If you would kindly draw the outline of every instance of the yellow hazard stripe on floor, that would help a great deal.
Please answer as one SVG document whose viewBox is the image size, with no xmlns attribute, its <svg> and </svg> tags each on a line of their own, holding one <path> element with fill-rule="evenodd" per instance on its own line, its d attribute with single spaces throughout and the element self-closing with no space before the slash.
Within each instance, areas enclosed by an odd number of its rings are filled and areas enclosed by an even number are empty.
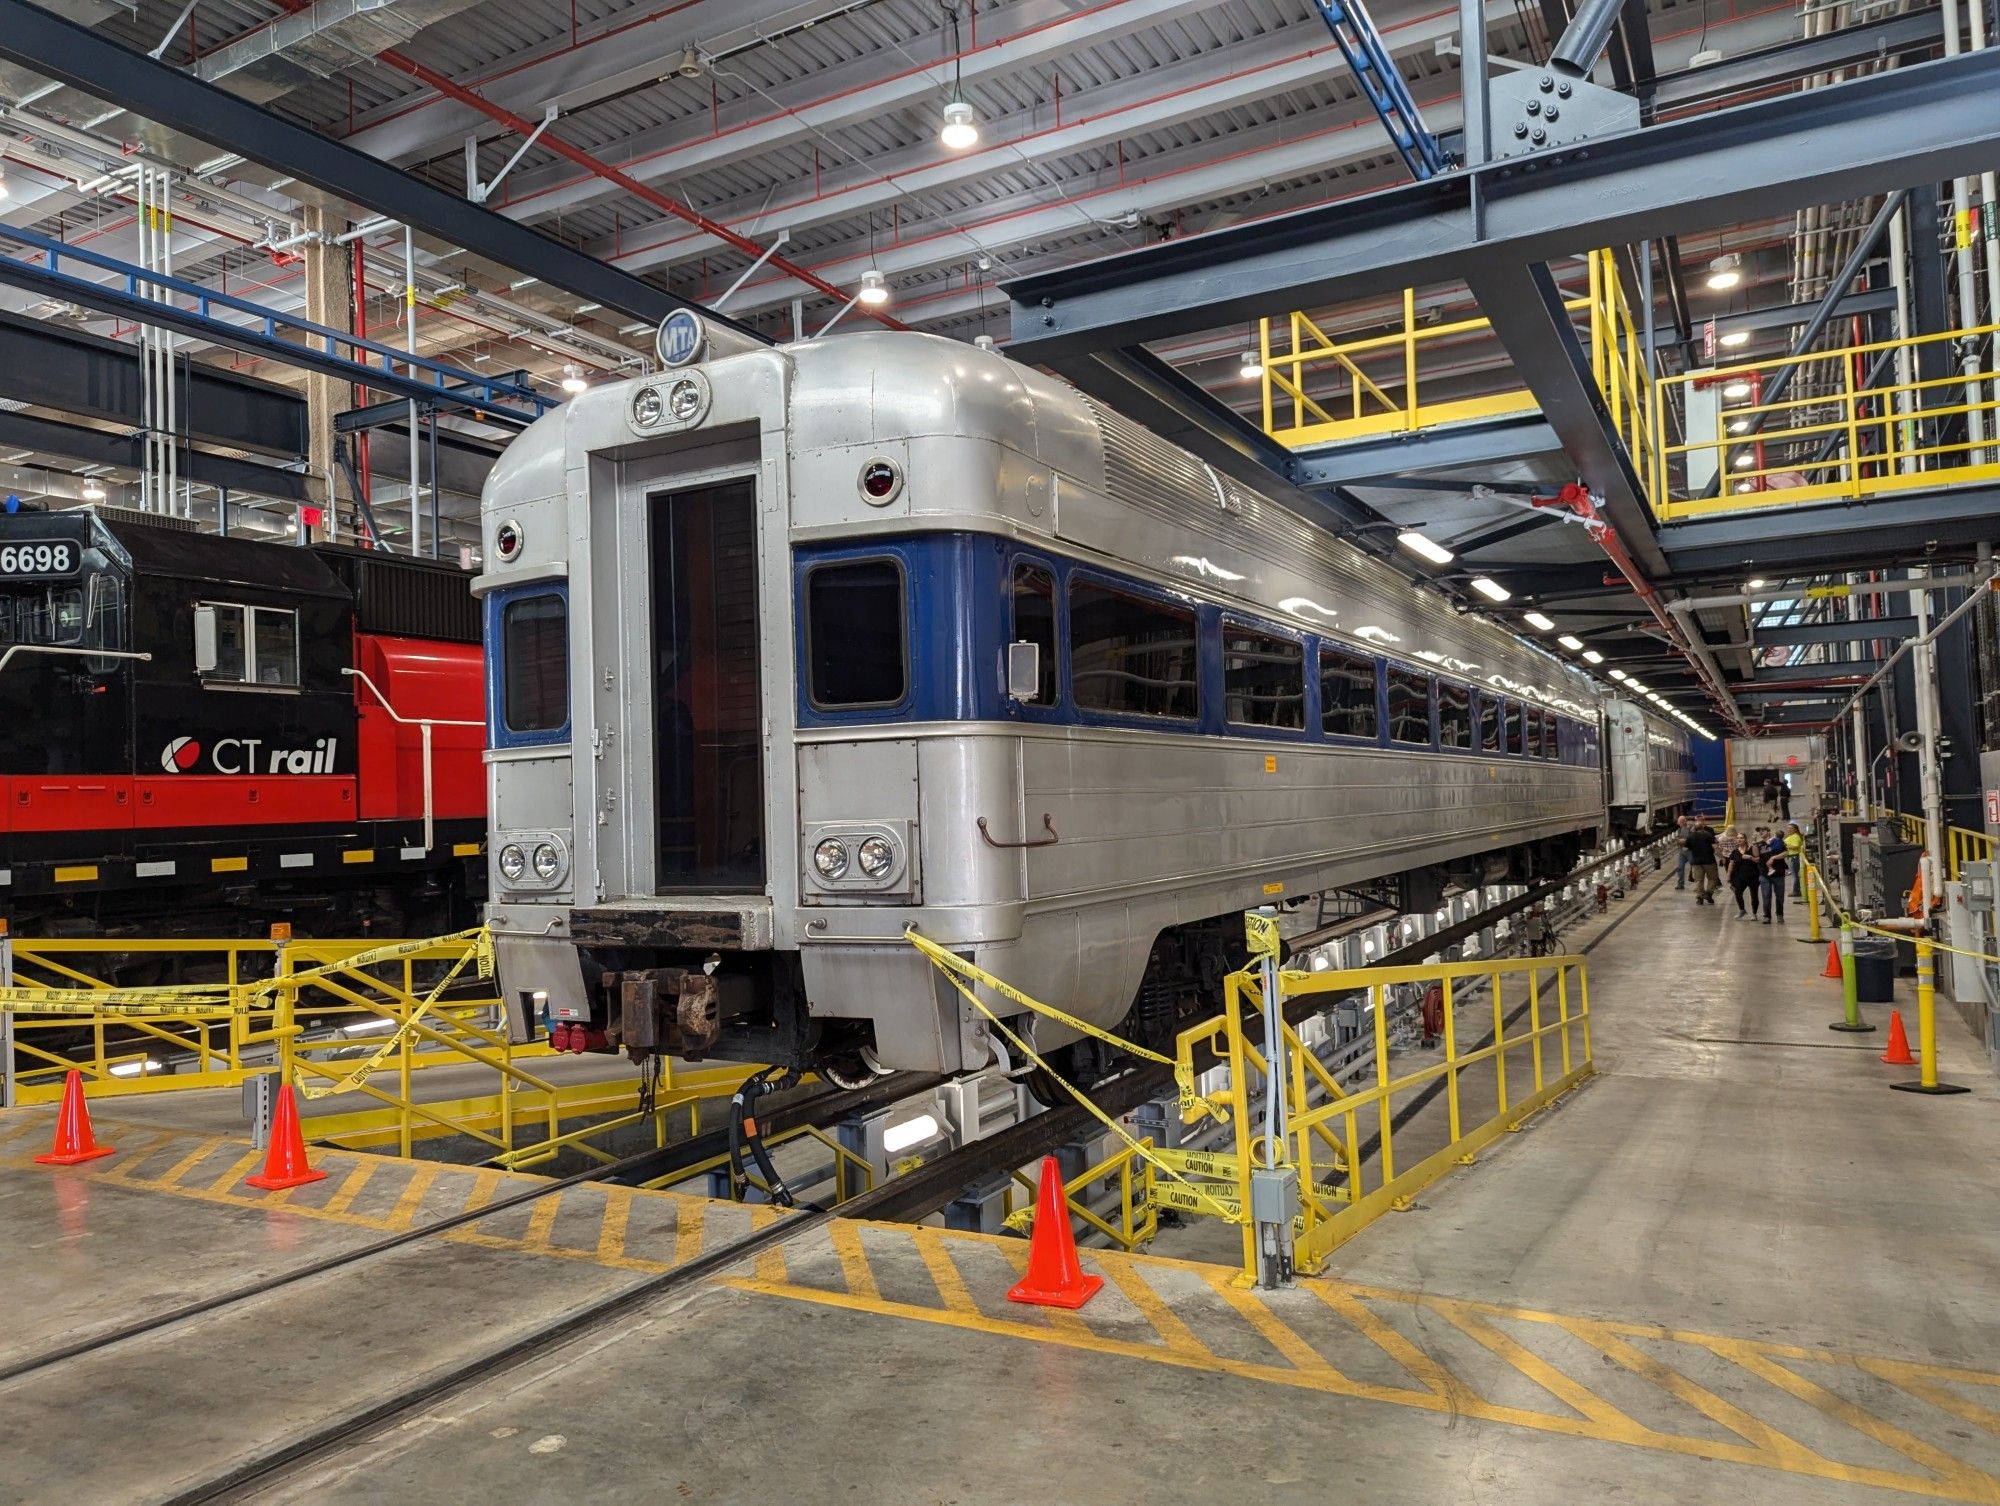
<svg viewBox="0 0 2000 1506">
<path fill-rule="evenodd" d="M 1091 1304 L 1053 1324 L 1043 1311 L 1008 1307 L 1000 1272 L 1019 1265 L 1023 1242 L 976 1234 L 835 1222 L 816 1256 L 811 1239 L 795 1242 L 779 1260 L 722 1284 L 751 1293 L 1214 1373 L 1241 1380 L 1411 1408 L 1458 1422 L 1468 1420 L 1606 1442 L 1707 1461 L 1990 1506 L 2000 1503 L 2000 1481 L 1977 1461 L 1996 1457 L 1994 1440 L 1979 1443 L 1963 1424 L 2000 1434 L 2000 1373 L 1546 1312 L 1319 1279 L 1274 1297 L 1233 1286 L 1227 1269 L 1158 1257 L 1083 1252 L 1109 1283 Z M 1713 1499 L 1747 1484 L 1722 1477 L 1690 1481 L 1685 1499 Z M 909 1271 L 928 1273 L 934 1296 L 913 1296 Z M 1899 1457 L 1912 1468 L 1850 1462 L 1854 1457 Z M 1689 1430 L 1702 1417 L 1733 1437 Z M 1368 1378 L 1401 1371 L 1406 1385 Z M 1004 1264 L 979 1251 L 999 1245 Z"/>
</svg>

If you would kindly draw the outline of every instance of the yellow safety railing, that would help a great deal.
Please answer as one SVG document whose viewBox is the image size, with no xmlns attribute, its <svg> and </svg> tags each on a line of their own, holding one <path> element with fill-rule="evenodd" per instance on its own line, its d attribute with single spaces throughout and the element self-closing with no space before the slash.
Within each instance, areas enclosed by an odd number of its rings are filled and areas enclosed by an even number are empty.
<svg viewBox="0 0 2000 1506">
<path fill-rule="evenodd" d="M 1229 1207 L 1249 1208 L 1253 1169 L 1288 1166 L 1298 1174 L 1300 1213 L 1294 1224 L 1294 1265 L 1300 1272 L 1318 1271 L 1331 1253 L 1391 1208 L 1406 1207 L 1416 1194 L 1573 1087 L 1592 1071 L 1587 971 L 1581 956 L 1561 956 L 1278 974 L 1280 1000 L 1360 994 L 1366 999 L 1373 1047 L 1372 1081 L 1350 1086 L 1328 1070 L 1289 1023 L 1281 1030 L 1288 1115 L 1280 1146 L 1267 1143 L 1252 1121 L 1252 1086 L 1270 1073 L 1261 1040 L 1262 983 L 1254 971 L 1230 975 L 1224 1014 L 1179 1036 L 1178 1061 L 1190 1073 L 1212 1057 L 1227 1069 L 1227 1085 L 1214 1095 L 1183 1097 L 1184 1118 L 1220 1117 L 1231 1126 L 1237 1151 L 1210 1159 Z M 1441 1044 L 1433 1050 L 1393 1050 L 1388 991 L 1403 985 L 1436 983 L 1442 990 Z M 1442 1083 L 1444 1122 L 1420 1119 L 1400 1128 L 1396 1120 L 1415 1095 Z M 1242 1241 L 1246 1275 L 1257 1270 L 1256 1228 L 1246 1222 Z M 1398 1163 L 1398 1137 L 1419 1141 L 1420 1159 L 1407 1167 Z"/>
<path fill-rule="evenodd" d="M 1152 1139 L 1146 1138 L 1120 1147 L 1064 1183 L 1064 1196 L 1073 1219 L 1079 1219 L 1104 1238 L 1110 1246 L 1129 1252 L 1151 1242 L 1158 1233 L 1157 1183 L 1153 1156 L 1158 1155 Z M 1026 1171 L 1014 1168 L 1006 1193 L 1005 1227 L 1023 1234 L 1032 1229 L 1039 1186 Z M 1098 1213 L 1092 1205 L 1095 1189 L 1110 1178 L 1116 1178 L 1116 1222 Z M 1017 1210 L 1013 1207 L 1017 1187 L 1026 1191 L 1026 1205 Z"/>
<path fill-rule="evenodd" d="M 1656 516 L 1669 520 L 1754 508 L 1860 500 L 1909 489 L 1933 489 L 2000 479 L 2000 445 L 1940 437 L 1942 422 L 2000 408 L 1992 350 L 1998 326 L 1992 324 L 1895 341 L 1852 344 L 1798 356 L 1743 363 L 1661 377 L 1655 385 L 1656 411 L 1686 411 L 1689 394 L 1698 386 L 1721 385 L 1716 417 L 1707 432 L 1688 431 L 1684 442 L 1660 446 L 1646 475 Z M 1928 345 L 1947 353 L 1952 376 L 1866 386 L 1864 377 L 1882 354 L 1907 347 L 1913 355 Z M 1723 478 L 1714 497 L 1687 483 L 1688 466 L 1697 456 L 1707 463 L 1696 467 Z M 1772 404 L 1759 401 L 1759 389 L 1791 370 L 1787 395 Z M 1975 373 L 1960 368 L 1961 350 L 1988 350 Z"/>
<path fill-rule="evenodd" d="M 1971 862 L 1994 862 L 1997 842 L 1986 833 L 1948 825 L 1945 844 L 1948 877 L 1953 881 L 1959 880 L 1964 863 Z M 1884 812 L 1877 819 L 1893 820 L 1897 823 L 1902 840 L 1913 845 L 1928 847 L 1928 821 L 1922 815 L 1900 812 Z"/>
<path fill-rule="evenodd" d="M 1264 431 L 1290 446 L 1298 447 L 1417 431 L 1440 424 L 1534 413 L 1539 404 L 1525 387 L 1471 397 L 1423 400 L 1426 358 L 1491 329 L 1487 317 L 1422 323 L 1415 289 L 1403 291 L 1399 325 L 1385 333 L 1347 340 L 1331 334 L 1303 312 L 1259 322 L 1261 409 Z M 1653 454 L 1655 426 L 1643 349 L 1621 287 L 1611 251 L 1589 254 L 1589 291 L 1565 301 L 1565 310 L 1583 318 L 1597 383 L 1635 456 Z"/>
</svg>

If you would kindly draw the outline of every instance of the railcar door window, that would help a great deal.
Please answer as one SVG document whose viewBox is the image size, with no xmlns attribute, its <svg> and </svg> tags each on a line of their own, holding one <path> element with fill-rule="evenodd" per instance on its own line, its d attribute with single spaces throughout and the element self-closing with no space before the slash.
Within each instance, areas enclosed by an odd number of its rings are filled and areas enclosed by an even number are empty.
<svg viewBox="0 0 2000 1506">
<path fill-rule="evenodd" d="M 300 686 L 296 611 L 225 603 L 201 603 L 196 611 L 211 615 L 214 626 L 214 663 L 199 670 L 204 683 L 294 689 Z"/>
<path fill-rule="evenodd" d="M 1226 622 L 1224 629 L 1224 683 L 1227 720 L 1233 724 L 1302 730 L 1304 726 L 1304 645 L 1296 641 Z"/>
<path fill-rule="evenodd" d="M 1554 713 L 1538 713 L 1543 728 L 1542 757 L 1546 760 L 1554 760 L 1560 757 L 1559 720 Z"/>
<path fill-rule="evenodd" d="M 1079 707 L 1125 714 L 1193 719 L 1200 714 L 1196 620 L 1193 611 L 1079 578 L 1071 582 L 1069 601 L 1072 691 Z"/>
<path fill-rule="evenodd" d="M 1430 677 L 1391 666 L 1387 672 L 1389 735 L 1394 742 L 1428 746 L 1431 740 Z"/>
<path fill-rule="evenodd" d="M 1371 659 L 1323 646 L 1319 663 L 1323 733 L 1330 735 L 1352 737 L 1375 741 L 1378 735 L 1377 694 L 1377 663 Z"/>
<path fill-rule="evenodd" d="M 1441 748 L 1469 749 L 1472 745 L 1471 691 L 1469 686 L 1441 679 L 1437 683 L 1438 707 L 1438 741 Z"/>
<path fill-rule="evenodd" d="M 826 709 L 891 706 L 902 702 L 908 686 L 903 571 L 895 558 L 875 558 L 812 567 L 807 578 L 807 639 L 809 659 L 809 698 L 815 707 Z"/>
<path fill-rule="evenodd" d="M 502 612 L 503 716 L 507 731 L 517 733 L 558 732 L 569 719 L 566 603 L 560 594 L 551 592 L 520 597 L 508 603 Z"/>
<path fill-rule="evenodd" d="M 1056 699 L 1057 669 L 1054 578 L 1050 571 L 1032 563 L 1017 561 L 1013 567 L 1011 588 L 1013 620 L 1012 641 L 1033 642 L 1040 648 L 1036 705 L 1052 707 Z"/>
</svg>

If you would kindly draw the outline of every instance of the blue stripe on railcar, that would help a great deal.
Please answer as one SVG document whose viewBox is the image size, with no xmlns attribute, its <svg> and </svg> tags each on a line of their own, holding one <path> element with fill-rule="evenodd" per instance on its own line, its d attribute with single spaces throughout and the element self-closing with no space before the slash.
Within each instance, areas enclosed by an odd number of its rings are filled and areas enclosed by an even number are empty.
<svg viewBox="0 0 2000 1506">
<path fill-rule="evenodd" d="M 1559 750 L 1556 759 L 1532 759 L 1524 752 L 1491 752 L 1479 747 L 1482 709 L 1491 704 L 1506 712 L 1525 703 L 1416 663 L 1369 652 L 1359 646 L 1054 553 L 981 534 L 918 534 L 838 546 L 801 548 L 794 553 L 795 652 L 800 665 L 797 722 L 805 729 L 906 722 L 972 720 L 1059 726 L 1110 727 L 1197 734 L 1260 743 L 1388 748 L 1491 760 L 1506 758 L 1596 768 L 1600 752 L 1595 724 L 1550 711 Z M 1194 612 L 1198 637 L 1198 716 L 1191 718 L 1122 713 L 1080 706 L 1075 699 L 1069 660 L 1071 583 L 1078 578 Z M 806 578 L 817 565 L 893 558 L 906 578 L 907 690 L 895 705 L 836 710 L 814 706 L 807 693 Z M 1223 635 L 1225 622 L 1299 643 L 1303 652 L 1304 728 L 1294 729 L 1232 723 L 1226 719 Z M 1011 583 L 1017 561 L 1041 566 L 1054 580 L 1055 700 L 1047 704 L 1017 702 L 1005 693 L 1005 647 L 1013 638 Z M 1375 664 L 1376 737 L 1365 739 L 1324 732 L 1319 658 L 1322 645 Z M 1429 736 L 1423 744 L 1389 739 L 1388 670 L 1392 666 L 1423 678 L 1431 685 Z M 1470 689 L 1471 747 L 1439 749 L 1440 680 Z"/>
</svg>

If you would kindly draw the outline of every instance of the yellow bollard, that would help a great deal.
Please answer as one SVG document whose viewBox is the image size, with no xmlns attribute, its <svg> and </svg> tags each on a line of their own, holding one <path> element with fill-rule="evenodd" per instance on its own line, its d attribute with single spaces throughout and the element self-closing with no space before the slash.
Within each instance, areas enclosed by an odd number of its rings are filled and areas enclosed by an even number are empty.
<svg viewBox="0 0 2000 1506">
<path fill-rule="evenodd" d="M 1821 923 L 1815 869 L 1807 863 L 1804 873 L 1804 896 L 1809 917 L 1810 931 L 1810 941 L 1816 944 L 1822 940 Z"/>
<path fill-rule="evenodd" d="M 1916 1082 L 1902 1082 L 1891 1084 L 1895 1089 L 1937 1095 L 1967 1093 L 1968 1087 L 1940 1083 L 1937 1074 L 1934 968 L 1934 948 L 1928 939 L 1919 938 L 1914 943 L 1916 952 L 1920 1079 Z"/>
</svg>

